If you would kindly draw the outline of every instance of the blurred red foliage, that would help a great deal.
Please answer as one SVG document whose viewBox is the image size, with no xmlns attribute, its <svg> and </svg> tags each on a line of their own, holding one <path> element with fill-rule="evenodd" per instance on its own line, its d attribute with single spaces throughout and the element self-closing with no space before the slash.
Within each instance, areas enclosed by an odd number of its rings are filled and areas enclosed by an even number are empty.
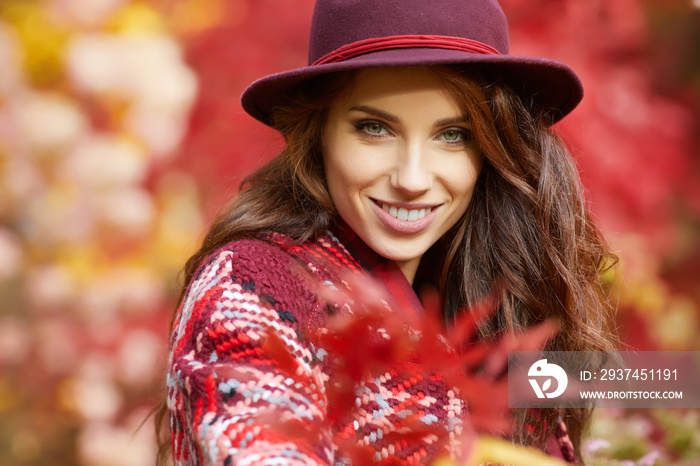
<svg viewBox="0 0 700 466">
<path fill-rule="evenodd" d="M 541 351 L 549 340 L 557 334 L 558 326 L 555 322 L 547 320 L 522 332 L 504 334 L 489 340 L 475 339 L 479 325 L 491 318 L 498 306 L 496 290 L 479 305 L 459 313 L 460 317 L 448 329 L 441 316 L 439 299 L 435 290 L 426 290 L 422 302 L 427 316 L 415 329 L 407 325 L 400 312 L 387 311 L 383 285 L 368 276 L 347 274 L 342 281 L 348 288 L 331 290 L 324 286 L 316 286 L 318 293 L 332 303 L 353 303 L 353 313 L 342 312 L 331 316 L 324 325 L 306 335 L 315 347 L 324 349 L 331 379 L 325 391 L 331 425 L 342 425 L 343 419 L 357 419 L 356 398 L 363 384 L 373 380 L 388 372 L 410 379 L 442 380 L 465 400 L 468 411 L 460 440 L 464 459 L 468 457 L 477 434 L 507 435 L 512 429 L 508 406 L 508 379 L 504 376 L 508 366 L 508 351 Z M 448 445 L 448 432 L 438 425 L 422 422 L 423 413 L 420 405 L 406 403 L 405 410 L 410 412 L 401 424 L 383 433 L 383 442 L 421 442 L 427 437 L 435 437 L 438 443 Z M 314 378 L 299 379 L 300 364 L 275 330 L 268 327 L 265 348 L 279 368 L 306 385 L 309 393 L 318 392 L 319 400 L 323 395 Z M 295 438 L 306 438 L 312 445 L 321 432 L 303 423 L 270 420 L 277 430 Z M 354 459 L 353 464 L 374 464 L 374 449 L 358 444 L 354 436 L 343 441 L 341 449 Z M 387 460 L 377 464 L 396 464 Z"/>
</svg>

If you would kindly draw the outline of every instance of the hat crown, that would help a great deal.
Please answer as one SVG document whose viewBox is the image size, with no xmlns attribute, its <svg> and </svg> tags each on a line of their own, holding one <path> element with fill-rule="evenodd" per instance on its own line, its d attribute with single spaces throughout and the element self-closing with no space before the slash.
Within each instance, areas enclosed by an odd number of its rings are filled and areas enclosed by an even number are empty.
<svg viewBox="0 0 700 466">
<path fill-rule="evenodd" d="M 407 35 L 427 35 L 448 36 L 469 39 L 489 45 L 503 54 L 508 54 L 509 44 L 507 20 L 497 0 L 317 0 L 311 25 L 308 60 L 310 65 L 322 57 L 348 44 L 367 39 Z"/>
</svg>

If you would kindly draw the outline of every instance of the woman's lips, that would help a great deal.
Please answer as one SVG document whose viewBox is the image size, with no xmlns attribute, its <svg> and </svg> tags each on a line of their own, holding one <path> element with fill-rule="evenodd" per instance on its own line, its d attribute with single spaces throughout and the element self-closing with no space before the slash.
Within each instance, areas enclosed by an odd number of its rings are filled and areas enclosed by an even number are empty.
<svg viewBox="0 0 700 466">
<path fill-rule="evenodd" d="M 427 228 L 435 217 L 437 211 L 441 205 L 437 204 L 389 204 L 378 200 L 372 199 L 372 204 L 376 214 L 386 226 L 400 233 L 417 233 Z"/>
</svg>

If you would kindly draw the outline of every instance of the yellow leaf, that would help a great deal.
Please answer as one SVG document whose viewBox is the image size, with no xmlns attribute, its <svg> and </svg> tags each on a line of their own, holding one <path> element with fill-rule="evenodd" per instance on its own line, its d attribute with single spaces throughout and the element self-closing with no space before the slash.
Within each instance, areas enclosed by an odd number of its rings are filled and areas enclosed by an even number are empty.
<svg viewBox="0 0 700 466">
<path fill-rule="evenodd" d="M 476 466 L 488 463 L 493 463 L 502 465 L 523 466 L 565 466 L 566 463 L 547 455 L 539 450 L 533 448 L 516 445 L 508 441 L 491 437 L 478 437 L 474 443 L 470 457 L 465 466 Z"/>
</svg>

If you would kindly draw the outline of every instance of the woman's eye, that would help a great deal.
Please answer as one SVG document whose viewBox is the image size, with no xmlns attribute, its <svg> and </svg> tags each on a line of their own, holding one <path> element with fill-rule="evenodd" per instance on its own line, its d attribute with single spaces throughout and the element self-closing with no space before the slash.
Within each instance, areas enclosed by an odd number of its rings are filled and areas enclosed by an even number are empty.
<svg viewBox="0 0 700 466">
<path fill-rule="evenodd" d="M 467 131 L 462 129 L 450 129 L 443 132 L 441 136 L 444 140 L 450 143 L 465 142 L 469 139 L 469 135 Z"/>
<path fill-rule="evenodd" d="M 373 136 L 381 136 L 389 133 L 388 131 L 382 123 L 377 121 L 369 120 L 362 120 L 355 123 L 354 124 L 357 130 L 363 133 Z"/>
<path fill-rule="evenodd" d="M 448 129 L 448 130 L 443 133 L 442 132 L 442 136 L 446 141 L 455 142 L 464 139 L 464 133 L 461 131 L 454 129 Z"/>
<path fill-rule="evenodd" d="M 455 130 L 450 130 L 444 133 L 444 135 L 445 139 L 449 141 L 455 141 L 459 139 L 462 135 L 461 132 L 459 132 Z"/>
<path fill-rule="evenodd" d="M 381 134 L 384 130 L 384 129 L 380 124 L 372 122 L 373 123 L 365 123 L 364 128 L 368 133 L 373 134 Z"/>
</svg>

